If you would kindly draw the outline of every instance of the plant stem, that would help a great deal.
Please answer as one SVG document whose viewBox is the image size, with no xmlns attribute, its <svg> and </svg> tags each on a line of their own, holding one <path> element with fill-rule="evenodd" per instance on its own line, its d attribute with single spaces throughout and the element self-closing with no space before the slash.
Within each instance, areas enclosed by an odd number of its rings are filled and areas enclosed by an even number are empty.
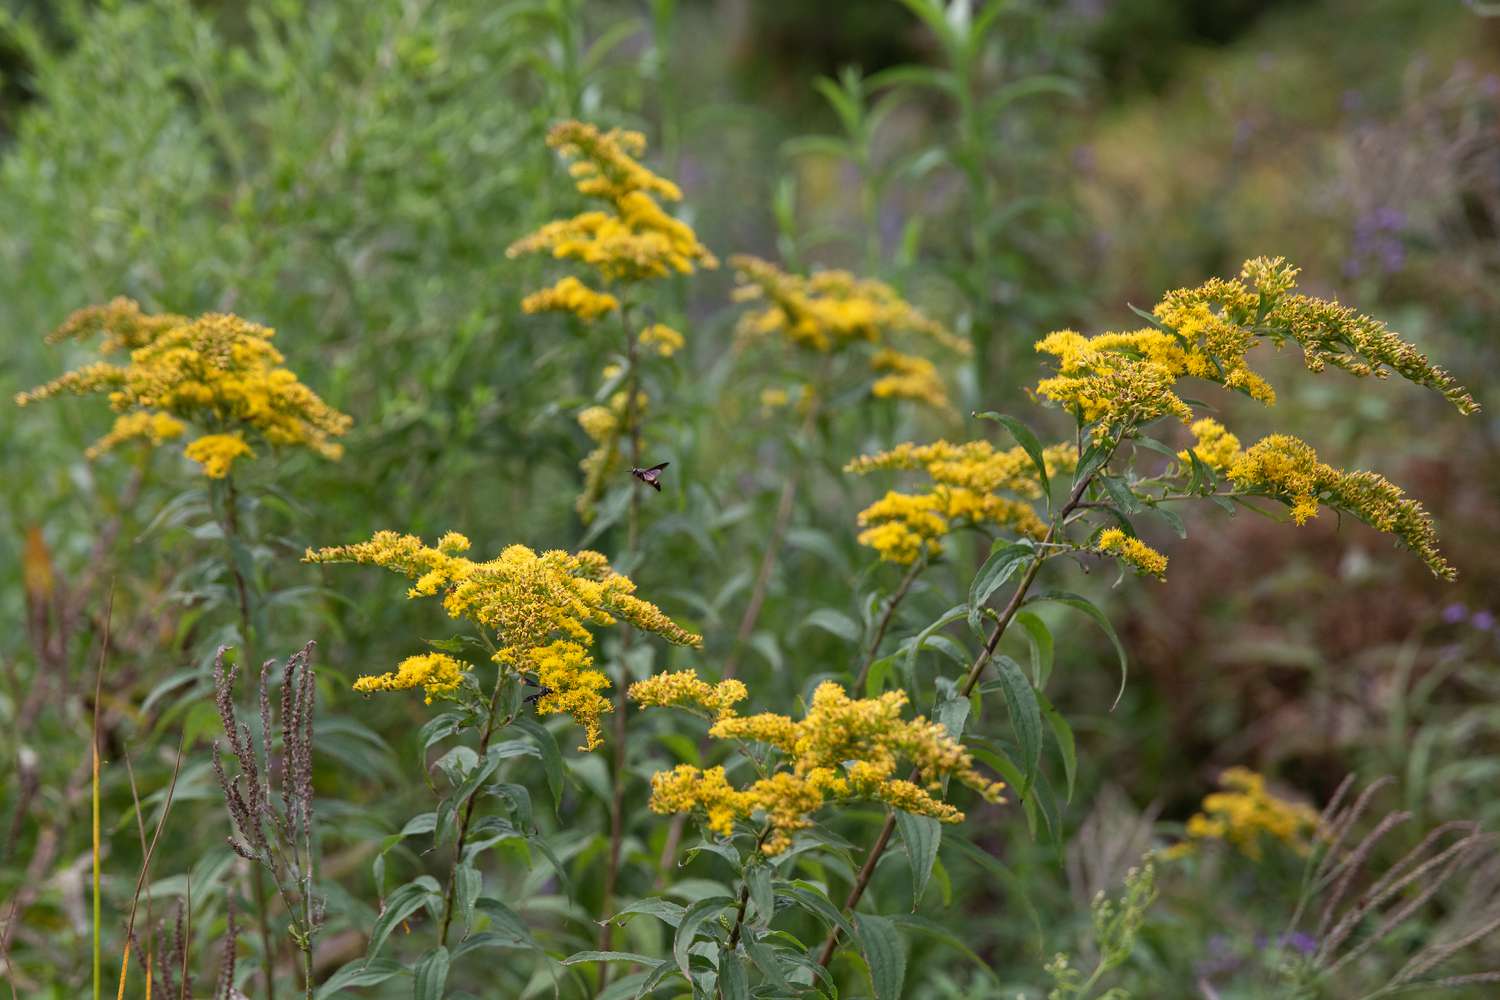
<svg viewBox="0 0 1500 1000">
<path fill-rule="evenodd" d="M 453 865 L 450 870 L 444 895 L 444 903 L 439 942 L 440 946 L 445 946 L 453 914 L 457 872 L 461 863 L 467 833 L 480 789 L 476 788 L 467 798 L 460 818 Z M 503 674 L 498 676 L 490 698 L 485 725 L 482 731 L 478 751 L 479 761 L 483 761 L 494 731 L 500 694 L 506 679 Z"/>
<path fill-rule="evenodd" d="M 633 630 L 627 625 L 622 632 L 620 674 L 615 694 L 612 733 L 612 760 L 614 777 L 610 803 L 610 840 L 601 903 L 600 951 L 611 950 L 614 924 L 609 920 L 618 881 L 624 833 L 624 798 L 627 779 L 626 717 L 628 706 L 629 667 L 627 654 L 632 643 Z M 621 323 L 625 338 L 627 359 L 625 423 L 629 434 L 629 462 L 633 469 L 642 465 L 640 416 L 637 411 L 639 389 L 638 344 L 630 328 L 627 308 L 621 308 Z M 627 520 L 626 558 L 632 562 L 639 546 L 641 489 L 632 482 Z M 607 962 L 601 970 L 601 986 L 608 984 L 610 967 Z"/>
<path fill-rule="evenodd" d="M 959 698 L 969 697 L 1013 618 L 1020 608 L 1041 566 L 1050 557 L 1048 545 L 1060 527 L 1079 505 L 1097 471 L 1076 483 L 1068 501 L 1053 520 L 1042 540 L 1043 544 L 1032 557 L 983 648 L 972 664 L 959 691 Z M 890 811 L 844 903 L 844 911 L 852 912 L 864 894 L 880 857 L 887 846 L 896 824 L 895 811 Z M 819 965 L 828 967 L 837 948 L 839 932 L 836 926 L 829 931 L 819 958 Z M 910 780 L 917 781 L 921 775 L 914 769 Z"/>
<path fill-rule="evenodd" d="M 237 551 L 241 544 L 238 514 L 238 495 L 233 475 L 225 476 L 223 531 L 228 550 L 228 566 L 235 585 L 240 622 L 241 662 L 247 665 L 253 663 L 251 640 L 252 628 L 251 601 L 249 587 L 240 570 Z M 275 1000 L 274 972 L 276 953 L 268 912 L 268 894 L 261 866 L 252 866 L 250 876 L 257 914 L 257 930 L 260 938 L 263 962 L 264 992 L 266 1000 Z"/>
<path fill-rule="evenodd" d="M 721 671 L 721 679 L 727 679 L 736 675 L 740 655 L 756 625 L 765 600 L 770 579 L 794 509 L 794 503 L 800 480 L 795 474 L 785 479 L 780 495 L 771 533 L 761 560 L 748 602 L 737 629 L 734 643 Z"/>
<path fill-rule="evenodd" d="M 224 534 L 229 548 L 229 568 L 235 584 L 241 625 L 242 660 L 247 666 L 254 661 L 250 653 L 251 637 L 251 618 L 250 599 L 248 586 L 239 568 L 236 549 L 240 542 L 237 508 L 237 491 L 232 474 L 225 476 Z"/>
<path fill-rule="evenodd" d="M 870 669 L 876 658 L 877 652 L 898 607 L 925 566 L 925 555 L 914 560 L 895 591 L 887 600 L 884 613 L 868 646 L 852 687 L 856 697 L 864 689 Z"/>
</svg>

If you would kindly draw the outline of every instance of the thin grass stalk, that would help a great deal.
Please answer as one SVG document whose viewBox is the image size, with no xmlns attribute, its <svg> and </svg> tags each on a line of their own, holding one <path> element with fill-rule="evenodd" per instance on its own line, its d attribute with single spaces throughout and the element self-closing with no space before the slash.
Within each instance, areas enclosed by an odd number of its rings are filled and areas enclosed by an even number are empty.
<svg viewBox="0 0 1500 1000">
<path fill-rule="evenodd" d="M 619 873 L 624 833 L 624 799 L 627 776 L 626 717 L 628 710 L 629 665 L 628 655 L 633 639 L 633 630 L 626 624 L 621 636 L 620 679 L 615 693 L 612 732 L 612 760 L 613 780 L 609 812 L 610 836 L 601 901 L 600 951 L 610 951 L 613 940 L 613 923 L 608 919 L 613 908 Z M 640 380 L 639 373 L 638 344 L 630 329 L 628 306 L 622 306 L 620 313 L 621 327 L 626 344 L 627 370 L 625 384 L 626 400 L 625 421 L 629 434 L 629 463 L 632 468 L 641 468 L 641 418 L 637 411 Z M 639 547 L 641 493 L 639 486 L 632 482 L 628 509 L 625 561 L 632 563 Z M 601 987 L 609 983 L 610 963 L 605 963 L 601 969 Z"/>
<path fill-rule="evenodd" d="M 108 655 L 112 620 L 113 590 L 111 586 L 105 617 L 105 624 L 97 670 L 93 705 L 91 743 L 92 879 L 92 922 L 91 945 L 93 1000 L 100 1000 L 102 993 L 102 953 L 101 834 L 100 755 L 100 719 L 103 669 Z"/>
<path fill-rule="evenodd" d="M 117 1000 L 124 1000 L 130 953 L 138 904 L 142 889 L 148 877 L 151 863 L 172 806 L 184 751 L 186 734 L 185 729 L 179 742 L 171 778 L 167 790 L 162 813 L 145 854 L 133 895 L 126 930 L 126 944 L 122 958 Z M 145 963 L 149 994 L 150 962 L 148 957 Z M 136 800 L 137 818 L 139 823 L 139 799 Z M 134 796 L 134 782 L 132 773 L 132 792 Z"/>
<path fill-rule="evenodd" d="M 1424 905 L 1453 875 L 1468 853 L 1484 842 L 1484 838 L 1476 835 L 1472 824 L 1444 824 L 1398 862 L 1386 876 L 1366 893 L 1338 924 L 1330 937 L 1329 956 L 1344 941 L 1359 923 L 1407 886 L 1427 875 L 1432 874 L 1415 895 L 1394 911 L 1365 939 L 1334 962 L 1326 971 L 1330 975 L 1377 943 Z M 1389 876 L 1422 853 L 1438 833 L 1455 826 L 1467 826 L 1470 834 L 1414 868 L 1400 879 L 1384 884 Z"/>
<path fill-rule="evenodd" d="M 1296 906 L 1283 931 L 1283 938 L 1293 932 L 1301 919 L 1311 898 L 1313 882 L 1332 851 L 1316 850 L 1310 855 L 1304 868 Z M 1317 826 L 1318 838 L 1328 836 L 1333 821 L 1346 795 L 1355 782 L 1355 774 L 1349 773 L 1340 783 L 1320 814 Z"/>
<path fill-rule="evenodd" d="M 1332 953 L 1329 934 L 1337 908 L 1345 896 L 1354 877 L 1369 857 L 1378 842 L 1392 829 L 1411 818 L 1410 812 L 1396 812 L 1383 817 L 1374 829 L 1355 848 L 1344 862 L 1334 870 L 1340 873 L 1326 902 L 1321 915 L 1315 937 L 1320 943 L 1317 960 L 1326 960 Z"/>
</svg>

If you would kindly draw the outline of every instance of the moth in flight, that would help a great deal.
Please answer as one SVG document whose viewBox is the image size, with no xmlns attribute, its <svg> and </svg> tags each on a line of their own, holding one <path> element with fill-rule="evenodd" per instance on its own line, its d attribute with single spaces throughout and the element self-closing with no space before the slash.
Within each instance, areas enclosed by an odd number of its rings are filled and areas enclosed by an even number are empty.
<svg viewBox="0 0 1500 1000">
<path fill-rule="evenodd" d="M 660 479 L 662 470 L 666 468 L 670 463 L 664 462 L 649 468 L 631 468 L 631 474 L 640 481 L 652 487 L 659 492 L 661 491 Z"/>
</svg>

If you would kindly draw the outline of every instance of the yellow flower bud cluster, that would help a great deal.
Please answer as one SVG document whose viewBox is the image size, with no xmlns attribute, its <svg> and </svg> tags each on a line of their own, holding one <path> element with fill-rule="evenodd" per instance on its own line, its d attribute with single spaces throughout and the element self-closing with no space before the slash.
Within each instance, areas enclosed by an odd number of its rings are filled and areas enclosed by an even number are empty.
<svg viewBox="0 0 1500 1000">
<path fill-rule="evenodd" d="M 460 686 L 468 667 L 452 657 L 441 653 L 430 653 L 408 657 L 399 664 L 396 671 L 380 675 L 367 675 L 356 678 L 352 690 L 363 693 L 382 691 L 406 690 L 418 687 L 423 689 L 425 703 L 431 704 L 434 698 L 443 698 L 455 692 Z"/>
<path fill-rule="evenodd" d="M 1096 550 L 1102 553 L 1115 556 L 1141 574 L 1164 579 L 1168 561 L 1167 557 L 1138 538 L 1126 535 L 1120 528 L 1109 528 L 1100 532 L 1096 540 Z"/>
<path fill-rule="evenodd" d="M 1152 311 L 1162 327 L 1088 337 L 1066 330 L 1051 334 L 1036 343 L 1036 351 L 1054 356 L 1057 374 L 1039 381 L 1035 393 L 1075 413 L 1102 438 L 1112 426 L 1142 423 L 1169 415 L 1191 421 L 1192 410 L 1174 391 L 1179 378 L 1194 377 L 1221 384 L 1269 405 L 1275 401 L 1274 389 L 1247 364 L 1246 354 L 1264 339 L 1279 347 L 1290 339 L 1301 345 L 1308 370 L 1320 371 L 1330 363 L 1359 376 L 1387 377 L 1392 371 L 1417 384 L 1438 390 L 1466 414 L 1478 409 L 1472 397 L 1445 372 L 1379 322 L 1333 301 L 1293 293 L 1297 271 L 1282 258 L 1257 258 L 1246 262 L 1238 279 L 1211 279 L 1198 286 L 1168 292 Z"/>
<path fill-rule="evenodd" d="M 1025 500 L 1041 497 L 1040 483 L 1030 459 L 1020 446 L 999 452 L 984 439 L 956 444 L 941 440 L 927 445 L 901 444 L 885 452 L 858 457 L 845 466 L 848 473 L 863 474 L 875 471 L 921 469 L 936 483 L 932 492 L 916 494 L 890 492 L 858 514 L 859 542 L 876 550 L 885 561 L 908 565 L 923 555 L 941 553 L 941 539 L 962 524 L 993 524 L 1029 537 L 1042 537 L 1047 526 Z M 1061 443 L 1043 450 L 1049 476 L 1072 470 L 1078 461 L 1075 446 Z"/>
<path fill-rule="evenodd" d="M 202 433 L 183 450 L 211 479 L 228 476 L 236 459 L 255 455 L 246 437 L 252 435 L 273 446 L 302 446 L 332 460 L 341 457 L 342 447 L 332 439 L 346 433 L 352 420 L 327 405 L 283 366 L 284 358 L 270 343 L 274 331 L 229 314 L 206 314 L 193 321 L 181 316 L 147 316 L 136 303 L 122 297 L 103 307 L 91 307 L 74 313 L 49 339 L 56 340 L 102 336 L 101 353 L 129 351 L 127 363 L 93 362 L 15 398 L 19 406 L 63 394 L 105 394 L 117 415 L 112 429 L 87 450 L 91 459 L 129 440 L 145 440 L 154 446 L 183 436 L 191 423 Z"/>
<path fill-rule="evenodd" d="M 575 503 L 576 510 L 585 525 L 594 519 L 596 505 L 612 476 L 622 468 L 624 463 L 620 442 L 630 434 L 632 424 L 640 427 L 649 402 L 647 394 L 638 390 L 633 409 L 627 405 L 628 397 L 624 390 L 613 394 L 606 405 L 593 405 L 579 412 L 577 419 L 580 426 L 596 445 L 578 464 L 584 475 L 584 486 Z"/>
<path fill-rule="evenodd" d="M 1440 578 L 1453 580 L 1457 571 L 1441 555 L 1433 519 L 1419 502 L 1406 496 L 1402 489 L 1375 472 L 1361 471 L 1348 472 L 1320 462 L 1313 448 L 1294 436 L 1277 434 L 1268 436 L 1233 458 L 1227 474 L 1238 490 L 1271 496 L 1290 504 L 1293 519 L 1299 526 L 1318 514 L 1319 504 L 1352 514 L 1379 531 L 1392 535 L 1415 553 Z"/>
<path fill-rule="evenodd" d="M 547 143 L 572 163 L 570 169 L 580 193 L 604 201 L 607 207 L 549 223 L 508 247 L 507 256 L 544 252 L 559 260 L 573 260 L 593 269 L 604 282 L 633 282 L 691 273 L 698 267 L 717 267 L 716 258 L 700 243 L 691 227 L 667 213 L 658 200 L 679 201 L 682 194 L 675 184 L 653 173 L 636 159 L 644 153 L 645 141 L 641 133 L 614 129 L 602 132 L 595 125 L 567 120 L 552 128 Z M 610 293 L 593 289 L 571 277 L 528 297 L 522 304 L 527 313 L 545 309 L 568 311 L 589 322 L 619 306 Z"/>
<path fill-rule="evenodd" d="M 549 311 L 569 312 L 588 322 L 619 308 L 620 303 L 615 296 L 588 288 L 576 277 L 570 275 L 562 278 L 553 285 L 528 295 L 521 302 L 522 310 L 528 314 Z"/>
<path fill-rule="evenodd" d="M 730 258 L 737 273 L 736 301 L 758 303 L 737 322 L 737 337 L 743 344 L 778 335 L 800 347 L 824 354 L 863 346 L 871 351 L 868 361 L 873 377 L 870 391 L 878 398 L 914 400 L 940 409 L 948 409 L 948 396 L 935 366 L 924 357 L 894 349 L 893 343 L 898 336 L 913 335 L 959 354 L 968 354 L 969 344 L 904 300 L 892 287 L 876 280 L 861 279 L 843 270 L 822 270 L 805 277 L 789 273 L 766 261 L 747 254 Z"/>
<path fill-rule="evenodd" d="M 537 703 L 540 713 L 567 713 L 587 730 L 586 750 L 600 746 L 599 717 L 611 707 L 599 693 L 610 686 L 605 674 L 592 668 L 590 626 L 610 626 L 622 621 L 679 645 L 702 646 L 702 637 L 682 629 L 652 604 L 635 596 L 633 581 L 614 571 L 601 553 L 585 550 L 572 555 L 557 549 L 539 554 L 524 545 L 510 545 L 496 558 L 481 562 L 466 557 L 470 540 L 455 532 L 446 533 L 433 548 L 414 536 L 382 530 L 366 542 L 307 551 L 303 561 L 315 563 L 352 563 L 380 566 L 414 580 L 407 597 L 440 596 L 446 612 L 496 634 L 502 645 L 492 658 L 503 667 L 536 673 L 545 692 Z"/>
<path fill-rule="evenodd" d="M 963 813 L 938 797 L 947 778 L 974 788 L 986 801 L 1000 802 L 1003 783 L 989 781 L 977 772 L 968 753 L 939 725 L 923 718 L 901 719 L 908 698 L 902 691 L 888 692 L 876 699 L 851 699 L 837 683 L 825 682 L 816 689 L 810 707 L 801 721 L 769 712 L 741 717 L 732 706 L 745 697 L 744 687 L 731 680 L 713 686 L 689 671 L 657 676 L 631 686 L 630 698 L 645 706 L 671 705 L 706 710 L 715 720 L 708 733 L 712 738 L 762 742 L 780 753 L 773 770 L 742 790 L 730 785 L 723 767 L 702 769 L 686 764 L 653 776 L 650 809 L 661 814 L 702 811 L 708 829 L 723 836 L 732 835 L 735 822 L 759 817 L 764 826 L 762 852 L 774 856 L 791 847 L 791 835 L 812 825 L 814 812 L 831 802 L 866 799 L 952 824 L 963 820 Z M 894 777 L 902 761 L 916 767 L 921 783 Z"/>
<path fill-rule="evenodd" d="M 748 698 L 748 691 L 743 682 L 733 678 L 710 684 L 700 679 L 694 670 L 660 673 L 631 685 L 628 693 L 630 698 L 643 707 L 672 707 L 700 710 L 715 718 L 734 714 L 734 705 Z"/>
<path fill-rule="evenodd" d="M 682 334 L 673 328 L 664 324 L 658 323 L 649 326 L 640 333 L 638 340 L 641 345 L 653 350 L 661 357 L 670 357 L 685 345 L 685 340 Z"/>
<path fill-rule="evenodd" d="M 881 375 L 871 384 L 871 394 L 877 398 L 903 399 L 923 403 L 935 409 L 948 410 L 950 406 L 946 389 L 935 365 L 925 358 L 885 348 L 876 352 L 871 359 L 871 369 Z"/>
<path fill-rule="evenodd" d="M 1234 844 L 1245 856 L 1258 861 L 1263 857 L 1263 844 L 1266 839 L 1281 842 L 1300 854 L 1306 854 L 1319 830 L 1319 814 L 1309 806 L 1279 798 L 1268 792 L 1262 775 L 1243 767 L 1227 769 L 1220 777 L 1220 786 L 1228 790 L 1210 794 L 1203 799 L 1201 811 L 1190 818 L 1186 827 L 1187 839 L 1166 851 L 1167 857 L 1179 857 L 1192 852 L 1197 843 L 1206 840 L 1219 840 Z"/>
<path fill-rule="evenodd" d="M 1190 428 L 1196 442 L 1193 448 L 1178 452 L 1178 458 L 1185 463 L 1190 462 L 1190 452 L 1206 465 L 1215 470 L 1226 471 L 1240 453 L 1240 442 L 1236 435 L 1230 432 L 1218 421 L 1212 418 L 1204 418 L 1194 422 Z"/>
<path fill-rule="evenodd" d="M 558 640 L 547 646 L 534 648 L 530 652 L 530 659 L 543 693 L 537 701 L 538 714 L 567 714 L 586 729 L 585 743 L 578 749 L 591 751 L 602 745 L 601 715 L 614 710 L 611 702 L 600 693 L 611 686 L 605 673 L 593 668 L 593 661 L 588 649 L 576 642 L 565 640 Z"/>
</svg>

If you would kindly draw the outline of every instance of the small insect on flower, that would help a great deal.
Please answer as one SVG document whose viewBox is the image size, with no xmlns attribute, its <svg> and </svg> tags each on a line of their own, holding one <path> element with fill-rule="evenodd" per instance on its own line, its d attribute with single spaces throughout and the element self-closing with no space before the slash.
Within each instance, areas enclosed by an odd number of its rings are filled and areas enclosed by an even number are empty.
<svg viewBox="0 0 1500 1000">
<path fill-rule="evenodd" d="M 664 462 L 649 468 L 631 468 L 631 474 L 640 481 L 652 487 L 657 491 L 661 491 L 660 477 L 661 473 L 670 463 Z"/>
</svg>

